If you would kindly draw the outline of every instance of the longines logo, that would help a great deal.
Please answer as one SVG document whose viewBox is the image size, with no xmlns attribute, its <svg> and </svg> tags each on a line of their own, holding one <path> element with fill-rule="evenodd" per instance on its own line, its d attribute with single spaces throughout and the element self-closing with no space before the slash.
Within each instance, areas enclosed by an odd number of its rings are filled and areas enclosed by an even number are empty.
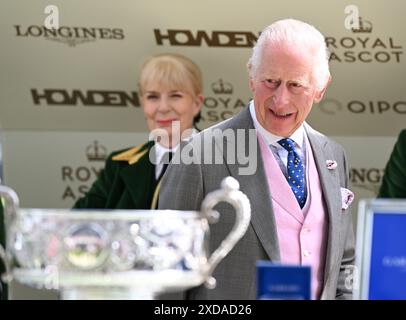
<svg viewBox="0 0 406 320">
<path fill-rule="evenodd" d="M 20 25 L 14 25 L 17 37 L 27 37 L 40 38 L 66 44 L 71 47 L 75 47 L 76 45 L 88 42 L 92 42 L 98 40 L 123 40 L 125 37 L 123 29 L 117 28 L 81 27 L 71 26 L 62 26 L 58 29 L 49 29 L 42 25 L 31 25 L 27 27 Z"/>
<path fill-rule="evenodd" d="M 359 17 L 359 24 L 358 28 L 352 28 L 350 32 L 354 35 L 339 38 L 333 37 L 326 37 L 325 39 L 327 46 L 331 52 L 330 61 L 342 63 L 355 63 L 353 62 L 370 63 L 374 62 L 381 63 L 390 63 L 388 62 L 400 63 L 403 53 L 403 46 L 396 41 L 390 36 L 383 38 L 375 37 L 371 36 L 373 30 L 373 26 L 372 22 Z"/>
<path fill-rule="evenodd" d="M 203 43 L 209 47 L 252 47 L 255 43 L 257 41 L 258 35 L 248 31 L 209 31 L 199 30 L 195 31 L 184 29 L 170 29 L 164 30 L 158 29 L 154 29 L 154 34 L 157 45 L 161 45 L 168 44 L 172 46 L 203 46 Z"/>
<path fill-rule="evenodd" d="M 345 112 L 349 112 L 353 114 L 365 114 L 372 115 L 391 114 L 406 115 L 406 101 L 383 101 L 385 100 L 372 101 L 352 100 L 347 102 L 343 102 L 333 98 L 326 98 L 321 101 L 319 105 L 319 109 L 324 113 L 330 115 L 334 115 L 338 113 Z"/>
<path fill-rule="evenodd" d="M 377 195 L 383 178 L 384 173 L 384 169 L 374 168 L 351 168 L 349 173 L 350 175 L 350 181 L 352 186 L 360 188 L 371 192 Z"/>
<path fill-rule="evenodd" d="M 71 90 L 61 89 L 31 89 L 31 96 L 35 105 L 53 105 L 76 106 L 80 104 L 84 106 L 122 107 L 131 106 L 136 107 L 140 106 L 139 98 L 137 92 L 132 91 L 128 93 L 124 91 L 110 90 L 83 90 L 75 89 Z"/>
<path fill-rule="evenodd" d="M 104 161 L 108 154 L 107 148 L 100 144 L 97 140 L 85 147 L 84 157 L 90 165 L 71 166 L 73 165 L 63 165 L 61 169 L 62 180 L 65 184 L 63 193 L 62 194 L 62 200 L 76 200 L 84 195 L 89 189 L 91 185 L 98 177 L 104 165 Z M 95 162 L 99 162 L 99 166 L 95 166 Z"/>
<path fill-rule="evenodd" d="M 218 122 L 227 119 L 231 117 L 238 112 L 247 105 L 247 102 L 240 98 L 237 98 L 232 95 L 234 91 L 234 87 L 231 83 L 220 78 L 211 84 L 211 89 L 214 95 L 208 95 L 205 97 L 204 104 L 205 107 L 202 111 L 202 119 L 204 127 L 207 127 L 217 123 Z M 199 127 L 202 125 L 199 121 Z"/>
</svg>

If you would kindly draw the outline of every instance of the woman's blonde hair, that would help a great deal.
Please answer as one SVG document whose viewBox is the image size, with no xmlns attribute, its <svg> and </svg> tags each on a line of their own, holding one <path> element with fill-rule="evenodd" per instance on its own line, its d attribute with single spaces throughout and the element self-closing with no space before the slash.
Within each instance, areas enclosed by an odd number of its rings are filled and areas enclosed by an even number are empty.
<svg viewBox="0 0 406 320">
<path fill-rule="evenodd" d="M 170 53 L 166 53 L 153 56 L 146 60 L 142 66 L 140 73 L 138 85 L 141 97 L 144 93 L 145 88 L 152 84 L 156 84 L 159 86 L 164 86 L 172 90 L 181 90 L 190 94 L 195 97 L 203 93 L 203 83 L 201 70 L 193 61 L 183 55 Z"/>
</svg>

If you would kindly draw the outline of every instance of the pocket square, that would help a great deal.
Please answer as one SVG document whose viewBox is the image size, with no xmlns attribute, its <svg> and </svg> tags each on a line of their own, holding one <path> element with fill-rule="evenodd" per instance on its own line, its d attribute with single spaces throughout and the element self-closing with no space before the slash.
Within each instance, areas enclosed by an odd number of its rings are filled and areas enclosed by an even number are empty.
<svg viewBox="0 0 406 320">
<path fill-rule="evenodd" d="M 341 196 L 342 210 L 344 210 L 348 209 L 348 208 L 354 199 L 354 193 L 350 190 L 346 188 L 341 188 Z"/>
</svg>

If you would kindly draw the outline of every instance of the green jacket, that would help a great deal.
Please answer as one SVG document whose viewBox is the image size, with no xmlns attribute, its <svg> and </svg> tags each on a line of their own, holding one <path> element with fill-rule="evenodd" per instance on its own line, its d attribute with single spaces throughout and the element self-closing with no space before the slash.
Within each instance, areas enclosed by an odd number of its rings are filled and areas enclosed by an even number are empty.
<svg viewBox="0 0 406 320">
<path fill-rule="evenodd" d="M 378 196 L 380 198 L 406 198 L 406 129 L 400 133 L 389 160 L 386 166 L 382 184 L 379 191 Z"/>
<path fill-rule="evenodd" d="M 150 141 L 140 146 L 114 152 L 106 160 L 105 167 L 101 172 L 99 176 L 85 196 L 81 198 L 74 204 L 74 208 L 101 209 L 151 209 L 151 203 L 157 188 L 158 183 L 155 178 L 155 165 L 150 162 L 149 157 L 149 151 L 155 143 Z"/>
</svg>

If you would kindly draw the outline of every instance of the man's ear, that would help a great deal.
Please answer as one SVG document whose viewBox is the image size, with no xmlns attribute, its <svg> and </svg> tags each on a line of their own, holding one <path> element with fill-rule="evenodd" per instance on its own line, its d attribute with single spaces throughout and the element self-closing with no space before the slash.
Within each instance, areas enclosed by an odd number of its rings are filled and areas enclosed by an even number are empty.
<svg viewBox="0 0 406 320">
<path fill-rule="evenodd" d="M 316 97 L 315 95 L 314 101 L 315 103 L 319 103 L 321 101 L 328 86 L 331 81 L 332 77 L 330 75 L 329 78 L 325 85 L 320 91 L 316 92 Z"/>
<path fill-rule="evenodd" d="M 253 94 L 255 90 L 254 81 L 253 79 L 250 74 L 249 79 L 249 87 L 252 92 Z"/>
<path fill-rule="evenodd" d="M 247 68 L 249 79 L 249 86 L 250 90 L 254 93 L 255 88 L 254 84 L 254 80 L 253 76 L 251 59 L 250 60 L 247 64 Z"/>
</svg>

